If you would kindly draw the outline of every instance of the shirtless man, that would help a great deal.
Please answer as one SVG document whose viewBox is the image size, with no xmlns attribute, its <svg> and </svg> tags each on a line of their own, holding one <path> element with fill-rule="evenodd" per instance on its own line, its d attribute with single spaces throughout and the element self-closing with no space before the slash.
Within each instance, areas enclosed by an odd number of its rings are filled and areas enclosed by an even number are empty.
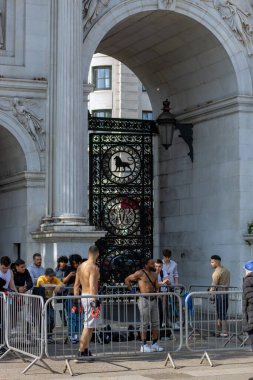
<svg viewBox="0 0 253 380">
<path fill-rule="evenodd" d="M 89 298 L 82 298 L 81 300 L 84 312 L 84 326 L 80 340 L 80 344 L 79 351 L 77 356 L 76 361 L 84 361 L 92 358 L 92 354 L 89 350 L 89 346 L 93 331 L 93 328 L 97 325 L 98 311 L 98 299 L 93 297 L 93 296 L 98 294 L 98 284 L 100 276 L 99 269 L 96 264 L 96 261 L 99 255 L 99 249 L 95 246 L 90 246 L 88 253 L 88 260 L 82 263 L 77 269 L 75 282 L 74 287 L 74 295 L 79 295 L 79 290 L 81 286 L 82 290 L 82 295 L 89 295 Z M 95 318 L 91 314 L 93 310 L 97 315 Z"/>
<path fill-rule="evenodd" d="M 140 296 L 138 300 L 138 305 L 140 313 L 141 321 L 141 333 L 142 341 L 141 352 L 146 352 L 163 351 L 164 349 L 158 345 L 158 335 L 159 319 L 157 299 L 155 296 Z M 157 276 L 155 266 L 155 261 L 152 259 L 147 259 L 144 266 L 144 269 L 137 271 L 133 274 L 125 278 L 125 283 L 130 291 L 132 289 L 131 282 L 137 282 L 141 293 L 154 293 L 158 292 L 159 288 Z M 147 343 L 147 329 L 150 322 L 151 322 L 152 336 L 153 341 L 151 347 Z"/>
</svg>

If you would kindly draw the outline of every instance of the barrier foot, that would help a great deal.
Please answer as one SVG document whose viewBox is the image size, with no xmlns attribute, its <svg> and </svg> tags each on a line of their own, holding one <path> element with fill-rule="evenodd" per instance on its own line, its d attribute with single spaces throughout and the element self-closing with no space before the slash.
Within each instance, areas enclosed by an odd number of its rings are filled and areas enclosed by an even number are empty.
<svg viewBox="0 0 253 380">
<path fill-rule="evenodd" d="M 74 375 L 70 366 L 69 361 L 67 358 L 65 361 L 66 365 L 64 369 L 63 373 L 66 373 L 67 369 L 68 369 L 69 372 L 72 377 Z"/>
<path fill-rule="evenodd" d="M 200 364 L 202 364 L 205 358 L 206 360 L 207 358 L 207 362 L 208 361 L 210 366 L 213 367 L 213 364 L 207 352 L 204 352 L 204 353 L 201 359 Z"/>
<path fill-rule="evenodd" d="M 173 368 L 176 369 L 177 368 L 173 360 L 171 355 L 170 354 L 169 352 L 165 361 L 164 365 L 167 366 L 168 362 L 170 362 Z"/>
<path fill-rule="evenodd" d="M 233 333 L 227 338 L 229 339 L 225 342 L 224 347 L 226 347 L 228 343 L 230 343 L 232 339 L 233 338 L 235 337 L 241 344 L 240 343 L 240 347 L 243 347 L 248 339 L 248 337 L 247 337 L 243 339 L 241 339 L 240 335 L 235 333 Z"/>
<path fill-rule="evenodd" d="M 37 358 L 35 359 L 26 367 L 22 373 L 23 374 L 24 374 L 39 360 L 43 363 L 44 367 L 45 367 L 52 373 L 58 373 L 54 371 L 53 371 L 47 363 L 42 359 Z"/>
<path fill-rule="evenodd" d="M 244 338 L 241 343 L 240 347 L 244 347 L 246 342 L 248 341 L 249 337 L 250 336 L 248 336 Z"/>
<path fill-rule="evenodd" d="M 12 354 L 14 357 L 14 355 L 24 362 L 25 362 L 27 361 L 23 359 L 21 355 L 17 352 L 13 351 L 12 349 L 8 348 L 0 358 L 0 360 L 5 357 L 8 353 Z"/>
<path fill-rule="evenodd" d="M 223 346 L 225 348 L 231 341 L 233 337 L 236 337 L 237 339 L 237 335 L 235 334 L 233 334 L 229 336 L 227 340 Z"/>
<path fill-rule="evenodd" d="M 0 356 L 0 360 L 6 356 L 10 351 L 11 353 L 11 349 L 9 348 L 2 354 L 4 355 Z"/>
</svg>

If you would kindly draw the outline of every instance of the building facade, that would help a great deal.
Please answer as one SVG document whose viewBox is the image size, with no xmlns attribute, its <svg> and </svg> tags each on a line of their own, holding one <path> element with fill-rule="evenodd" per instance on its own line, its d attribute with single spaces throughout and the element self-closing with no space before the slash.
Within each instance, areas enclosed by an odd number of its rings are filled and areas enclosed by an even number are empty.
<svg viewBox="0 0 253 380">
<path fill-rule="evenodd" d="M 105 233 L 88 224 L 88 98 L 94 87 L 89 82 L 89 72 L 93 54 L 98 53 L 114 57 L 134 72 L 147 91 L 155 118 L 159 115 L 163 99 L 170 98 L 173 114 L 182 122 L 193 124 L 194 161 L 189 160 L 186 143 L 176 135 L 172 146 L 167 152 L 160 146 L 158 137 L 154 137 L 154 252 L 157 257 L 163 247 L 171 247 L 178 262 L 182 283 L 206 283 L 209 273 L 209 257 L 213 254 L 220 254 L 226 266 L 231 269 L 233 285 L 240 284 L 242 276 L 242 263 L 252 257 L 251 247 L 244 240 L 251 241 L 251 234 L 244 238 L 248 223 L 253 217 L 252 191 L 253 169 L 253 140 L 252 127 L 253 105 L 253 12 L 250 0 L 238 0 L 233 2 L 193 0 L 98 0 L 94 1 L 70 0 L 0 0 L 0 131 L 1 135 L 0 198 L 1 217 L 0 240 L 0 255 L 6 254 L 14 258 L 20 255 L 30 261 L 34 251 L 41 251 L 46 265 L 52 264 L 58 255 L 78 252 L 85 255 L 88 246 Z"/>
<path fill-rule="evenodd" d="M 152 120 L 153 118 L 152 108 L 145 88 L 140 81 L 129 68 L 114 58 L 101 54 L 97 53 L 92 58 L 89 76 L 89 82 L 94 85 L 94 91 L 90 94 L 88 106 L 90 112 L 93 116 L 102 117 L 125 118 Z"/>
</svg>

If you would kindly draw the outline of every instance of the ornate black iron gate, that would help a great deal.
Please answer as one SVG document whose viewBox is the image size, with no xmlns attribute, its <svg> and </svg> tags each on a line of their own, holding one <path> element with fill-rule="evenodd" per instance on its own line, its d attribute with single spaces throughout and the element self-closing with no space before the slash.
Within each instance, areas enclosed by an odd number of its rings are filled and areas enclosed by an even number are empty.
<svg viewBox="0 0 253 380">
<path fill-rule="evenodd" d="M 89 118 L 90 140 L 89 144 L 90 154 L 90 169 L 89 173 L 90 193 L 90 224 L 107 231 L 107 235 L 96 242 L 100 249 L 100 259 L 101 279 L 103 283 L 112 284 L 122 283 L 125 277 L 141 267 L 145 258 L 153 256 L 153 190 L 152 183 L 153 179 L 152 168 L 153 159 L 152 154 L 152 134 L 154 130 L 154 121 L 99 118 Z"/>
</svg>

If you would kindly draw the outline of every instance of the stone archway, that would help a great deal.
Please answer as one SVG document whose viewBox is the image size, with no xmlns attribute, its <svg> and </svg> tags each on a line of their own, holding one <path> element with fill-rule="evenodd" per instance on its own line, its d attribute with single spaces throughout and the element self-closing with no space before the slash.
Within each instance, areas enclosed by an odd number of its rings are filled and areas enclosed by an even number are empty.
<svg viewBox="0 0 253 380">
<path fill-rule="evenodd" d="M 1 111 L 0 116 L 0 208 L 1 212 L 0 235 L 0 256 L 5 255 L 10 256 L 13 261 L 20 257 L 26 260 L 27 250 L 27 244 L 31 241 L 30 234 L 31 225 L 34 228 L 33 224 L 37 225 L 36 215 L 39 211 L 43 216 L 43 210 L 39 210 L 37 200 L 41 197 L 43 190 L 45 177 L 41 170 L 39 155 L 33 142 L 12 117 Z"/>
<path fill-rule="evenodd" d="M 40 172 L 42 170 L 39 155 L 35 144 L 28 134 L 28 133 L 22 130 L 22 128 L 13 117 L 9 116 L 6 112 L 0 111 L 0 125 L 10 133 L 20 146 L 24 155 L 26 164 L 26 170 L 32 172 L 32 171 L 36 172 Z"/>
<path fill-rule="evenodd" d="M 237 40 L 235 35 L 225 22 L 221 22 L 221 16 L 217 10 L 209 8 L 206 3 L 201 1 L 193 2 L 182 0 L 174 0 L 169 2 L 153 1 L 141 2 L 137 0 L 131 2 L 125 1 L 113 6 L 108 0 L 107 6 L 98 8 L 96 15 L 85 30 L 84 49 L 85 56 L 84 65 L 84 78 L 88 77 L 89 64 L 92 56 L 107 33 L 128 18 L 140 15 L 144 12 L 157 14 L 157 12 L 170 13 L 171 16 L 176 15 L 185 16 L 181 20 L 196 22 L 196 25 L 202 26 L 203 30 L 209 30 L 211 37 L 217 40 L 227 55 L 234 69 L 239 94 L 252 95 L 252 80 L 250 72 L 250 64 L 247 55 L 247 51 L 245 46 Z M 121 58 L 122 63 L 125 60 Z M 137 33 L 136 37 L 138 37 L 138 28 Z"/>
<path fill-rule="evenodd" d="M 237 39 L 235 34 L 221 17 L 217 9 L 209 9 L 203 1 L 194 2 L 180 0 L 171 2 L 176 6 L 166 9 L 159 9 L 160 1 L 126 1 L 114 6 L 109 2 L 97 15 L 85 32 L 84 48 L 85 58 L 83 76 L 87 78 L 91 57 L 94 52 L 104 53 L 118 59 L 127 65 L 139 78 L 144 84 L 149 94 L 155 116 L 159 113 L 161 102 L 165 97 L 170 97 L 173 112 L 181 119 L 194 122 L 194 142 L 195 160 L 192 166 L 187 157 L 187 148 L 177 137 L 168 154 L 159 148 L 155 151 L 157 193 L 155 207 L 158 211 L 156 224 L 157 240 L 157 256 L 161 247 L 172 246 L 181 269 L 181 274 L 190 282 L 197 278 L 201 283 L 205 283 L 208 271 L 198 272 L 199 265 L 206 266 L 211 254 L 216 253 L 229 260 L 238 270 L 247 252 L 241 237 L 245 220 L 253 211 L 252 206 L 245 211 L 245 204 L 251 200 L 251 189 L 244 190 L 247 185 L 246 176 L 242 176 L 247 164 L 247 175 L 253 179 L 253 171 L 246 161 L 248 157 L 244 156 L 244 147 L 252 151 L 253 139 L 249 131 L 252 114 L 252 81 L 251 72 L 252 60 L 246 47 Z M 232 281 L 238 282 L 238 275 Z M 253 160 L 249 152 L 251 165 Z"/>
</svg>

